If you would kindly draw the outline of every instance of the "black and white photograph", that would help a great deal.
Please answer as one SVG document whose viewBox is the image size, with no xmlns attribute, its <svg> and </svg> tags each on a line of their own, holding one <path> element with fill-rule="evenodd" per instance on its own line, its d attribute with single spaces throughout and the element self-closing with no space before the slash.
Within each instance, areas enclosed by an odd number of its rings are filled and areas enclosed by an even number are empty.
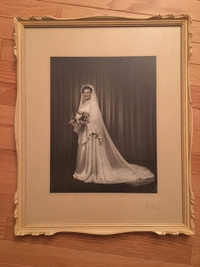
<svg viewBox="0 0 200 267">
<path fill-rule="evenodd" d="M 119 57 L 51 57 L 50 63 L 51 77 L 50 106 L 50 193 L 100 192 L 150 193 L 157 193 L 157 174 L 156 133 L 156 56 L 121 56 Z"/>
<path fill-rule="evenodd" d="M 16 146 L 18 158 L 18 188 L 15 196 L 16 218 L 15 235 L 38 234 L 51 235 L 60 232 L 73 232 L 102 235 L 130 232 L 153 232 L 160 235 L 169 233 L 175 235 L 182 233 L 187 235 L 193 233 L 193 199 L 191 191 L 190 157 L 192 130 L 191 126 L 192 118 L 189 88 L 188 58 L 190 18 L 185 15 L 174 17 L 169 16 L 142 19 L 115 17 L 94 17 L 78 19 L 32 18 L 16 18 L 16 52 L 18 56 L 18 95 L 16 113 Z"/>
</svg>

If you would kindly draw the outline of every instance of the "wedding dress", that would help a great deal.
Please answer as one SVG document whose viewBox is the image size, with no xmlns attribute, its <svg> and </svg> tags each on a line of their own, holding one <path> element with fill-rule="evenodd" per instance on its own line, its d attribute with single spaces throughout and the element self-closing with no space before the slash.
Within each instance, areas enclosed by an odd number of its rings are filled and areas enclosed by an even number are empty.
<svg viewBox="0 0 200 267">
<path fill-rule="evenodd" d="M 111 184 L 128 183 L 136 186 L 148 184 L 154 181 L 154 175 L 151 171 L 144 167 L 126 162 L 117 149 L 112 141 L 103 121 L 95 91 L 93 86 L 86 84 L 92 89 L 91 98 L 85 102 L 82 95 L 78 111 L 79 112 L 85 112 L 89 113 L 89 123 L 83 126 L 74 127 L 74 131 L 78 133 L 78 147 L 76 169 L 74 174 L 74 178 L 84 181 L 86 183 Z"/>
</svg>

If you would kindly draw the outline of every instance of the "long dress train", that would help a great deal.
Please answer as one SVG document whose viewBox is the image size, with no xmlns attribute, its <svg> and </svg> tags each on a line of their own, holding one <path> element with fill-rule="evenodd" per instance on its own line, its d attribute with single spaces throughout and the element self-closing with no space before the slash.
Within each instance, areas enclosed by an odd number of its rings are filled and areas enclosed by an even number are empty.
<svg viewBox="0 0 200 267">
<path fill-rule="evenodd" d="M 89 113 L 89 123 L 84 126 L 80 125 L 74 129 L 78 135 L 78 146 L 76 170 L 73 176 L 77 179 L 84 181 L 86 183 L 113 184 L 126 183 L 131 184 L 136 186 L 148 184 L 154 181 L 154 174 L 148 169 L 144 167 L 126 162 L 117 149 L 111 139 L 104 124 L 99 107 L 93 86 L 90 85 L 92 89 L 91 100 L 84 101 L 82 97 L 81 100 L 78 111 L 81 112 L 85 112 Z"/>
</svg>

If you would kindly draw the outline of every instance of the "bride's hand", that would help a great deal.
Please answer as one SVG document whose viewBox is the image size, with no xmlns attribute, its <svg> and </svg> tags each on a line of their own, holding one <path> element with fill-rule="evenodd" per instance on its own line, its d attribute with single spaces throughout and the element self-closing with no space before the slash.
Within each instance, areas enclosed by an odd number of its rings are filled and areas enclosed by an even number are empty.
<svg viewBox="0 0 200 267">
<path fill-rule="evenodd" d="M 80 121 L 80 123 L 79 121 L 80 125 L 84 126 L 89 122 Z"/>
</svg>

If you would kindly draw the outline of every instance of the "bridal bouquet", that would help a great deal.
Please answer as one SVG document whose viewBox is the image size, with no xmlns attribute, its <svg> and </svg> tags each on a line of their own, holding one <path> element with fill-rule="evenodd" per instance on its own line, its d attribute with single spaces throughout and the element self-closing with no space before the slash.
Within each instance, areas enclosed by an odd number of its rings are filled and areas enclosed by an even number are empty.
<svg viewBox="0 0 200 267">
<path fill-rule="evenodd" d="M 76 113 L 71 115 L 71 121 L 70 119 L 69 124 L 71 124 L 73 126 L 86 125 L 89 121 L 89 114 L 85 112 L 76 112 Z"/>
</svg>

